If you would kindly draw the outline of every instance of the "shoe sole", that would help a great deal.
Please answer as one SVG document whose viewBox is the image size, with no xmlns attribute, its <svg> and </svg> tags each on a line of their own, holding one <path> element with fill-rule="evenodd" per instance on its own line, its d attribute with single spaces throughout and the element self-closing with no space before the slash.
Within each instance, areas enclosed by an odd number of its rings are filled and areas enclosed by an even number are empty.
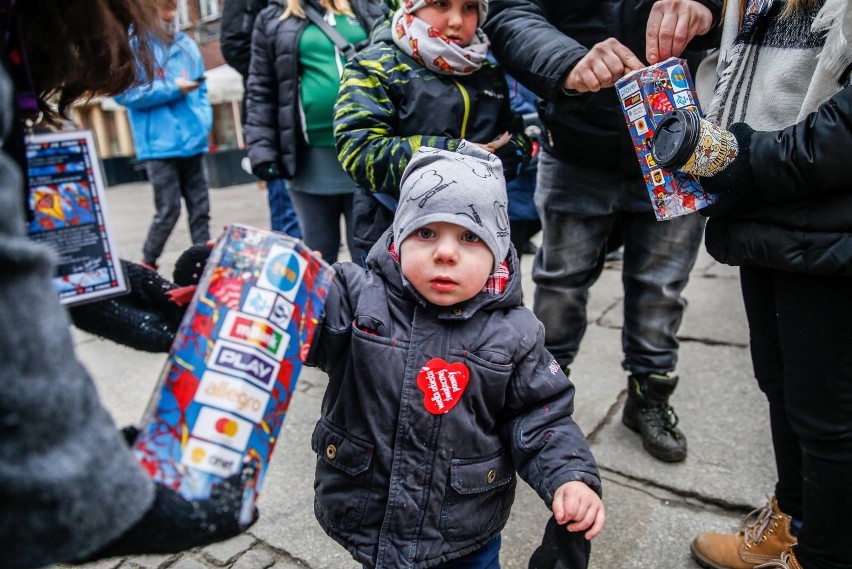
<svg viewBox="0 0 852 569">
<path fill-rule="evenodd" d="M 674 463 L 684 461 L 687 456 L 687 452 L 680 452 L 676 451 L 667 453 L 661 452 L 651 448 L 644 438 L 641 437 L 641 432 L 638 426 L 631 421 L 627 419 L 622 414 L 622 422 L 627 428 L 640 435 L 643 448 L 653 457 L 664 462 Z"/>
<path fill-rule="evenodd" d="M 693 557 L 696 562 L 703 567 L 710 569 L 730 569 L 732 568 L 719 565 L 710 560 L 705 557 L 699 552 L 696 549 L 693 541 L 690 545 L 690 550 Z"/>
</svg>

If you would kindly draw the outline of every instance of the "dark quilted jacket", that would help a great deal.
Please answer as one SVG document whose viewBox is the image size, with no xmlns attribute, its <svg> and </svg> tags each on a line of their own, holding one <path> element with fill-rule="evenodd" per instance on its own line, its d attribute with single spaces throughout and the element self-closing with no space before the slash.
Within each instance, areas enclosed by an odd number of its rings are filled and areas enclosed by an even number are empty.
<svg viewBox="0 0 852 569">
<path fill-rule="evenodd" d="M 284 11 L 280 3 L 275 1 L 261 11 L 256 18 L 252 37 L 251 56 L 246 95 L 247 118 L 244 128 L 250 160 L 253 166 L 266 162 L 276 163 L 283 177 L 292 178 L 295 174 L 300 154 L 303 150 L 304 141 L 299 109 L 298 43 L 301 34 L 310 21 L 291 16 L 283 21 L 279 18 Z M 364 29 L 369 33 L 376 21 L 384 16 L 384 7 L 378 0 L 352 0 L 351 5 L 356 16 Z"/>
<path fill-rule="evenodd" d="M 727 217 L 714 217 L 708 220 L 706 231 L 706 247 L 713 257 L 724 263 L 740 266 L 752 265 L 799 273 L 852 276 L 852 179 L 847 168 L 852 151 L 852 87 L 846 87 L 802 122 L 777 132 L 755 132 L 751 140 L 747 174 L 742 178 L 756 185 L 741 188 L 715 187 L 713 178 L 704 178 L 703 182 L 710 191 L 757 192 L 765 201 L 750 211 Z"/>
<path fill-rule="evenodd" d="M 350 263 L 335 265 L 337 273 L 310 361 L 329 373 L 329 382 L 311 444 L 317 455 L 315 513 L 324 530 L 368 568 L 425 568 L 471 552 L 492 539 L 507 522 L 514 497 L 517 471 L 550 507 L 554 491 L 566 481 L 581 480 L 600 492 L 599 472 L 582 432 L 572 419 L 574 387 L 543 346 L 543 327 L 530 310 L 523 307 L 517 257 L 510 252 L 511 279 L 501 294 L 482 292 L 462 305 L 441 308 L 427 303 L 402 278 L 400 268 L 386 248 L 392 239 L 390 230 L 369 254 L 370 272 Z M 469 381 L 456 405 L 442 415 L 427 412 L 425 391 L 417 385 L 424 365 L 435 357 L 469 370 Z"/>
</svg>

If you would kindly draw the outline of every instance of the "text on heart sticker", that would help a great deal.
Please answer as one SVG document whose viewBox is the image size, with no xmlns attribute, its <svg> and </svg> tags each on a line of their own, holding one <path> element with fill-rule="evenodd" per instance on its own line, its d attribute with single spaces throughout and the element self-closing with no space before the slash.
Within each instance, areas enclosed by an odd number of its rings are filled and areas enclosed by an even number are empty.
<svg viewBox="0 0 852 569">
<path fill-rule="evenodd" d="M 448 412 L 457 404 L 468 384 L 469 378 L 469 369 L 461 362 L 451 364 L 440 358 L 433 358 L 422 367 L 417 377 L 417 385 L 424 393 L 424 405 L 427 411 L 433 414 L 442 414 Z"/>
</svg>

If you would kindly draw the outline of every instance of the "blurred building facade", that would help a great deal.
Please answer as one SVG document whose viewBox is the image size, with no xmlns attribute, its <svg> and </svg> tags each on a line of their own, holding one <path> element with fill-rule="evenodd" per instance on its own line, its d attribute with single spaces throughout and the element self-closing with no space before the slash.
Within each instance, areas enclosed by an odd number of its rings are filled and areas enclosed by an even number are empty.
<svg viewBox="0 0 852 569">
<path fill-rule="evenodd" d="M 209 136 L 210 150 L 207 161 L 211 187 L 220 187 L 256 180 L 240 168 L 239 163 L 245 153 L 240 118 L 240 104 L 243 94 L 242 78 L 234 69 L 226 65 L 221 53 L 219 39 L 223 0 L 178 0 L 178 26 L 199 45 L 205 65 L 208 93 L 214 112 L 213 127 Z M 75 106 L 72 117 L 77 126 L 93 132 L 102 161 L 107 185 L 145 180 L 144 166 L 135 160 L 135 151 L 126 110 L 111 99 L 94 99 Z"/>
</svg>

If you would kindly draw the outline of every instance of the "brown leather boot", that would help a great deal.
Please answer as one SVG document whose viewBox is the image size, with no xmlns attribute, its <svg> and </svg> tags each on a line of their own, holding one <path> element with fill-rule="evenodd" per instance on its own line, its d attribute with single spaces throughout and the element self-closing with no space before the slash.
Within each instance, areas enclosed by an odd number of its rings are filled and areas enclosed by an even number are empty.
<svg viewBox="0 0 852 569">
<path fill-rule="evenodd" d="M 802 565 L 798 562 L 792 547 L 789 547 L 782 555 L 780 560 L 767 563 L 758 566 L 754 569 L 803 569 Z"/>
<path fill-rule="evenodd" d="M 698 535 L 691 544 L 692 554 L 699 564 L 710 569 L 755 569 L 758 565 L 779 560 L 786 549 L 797 543 L 797 539 L 790 533 L 791 525 L 791 517 L 778 510 L 777 499 L 773 496 L 765 506 L 749 513 L 743 520 L 741 529 L 735 534 L 723 534 L 706 532 Z"/>
</svg>

